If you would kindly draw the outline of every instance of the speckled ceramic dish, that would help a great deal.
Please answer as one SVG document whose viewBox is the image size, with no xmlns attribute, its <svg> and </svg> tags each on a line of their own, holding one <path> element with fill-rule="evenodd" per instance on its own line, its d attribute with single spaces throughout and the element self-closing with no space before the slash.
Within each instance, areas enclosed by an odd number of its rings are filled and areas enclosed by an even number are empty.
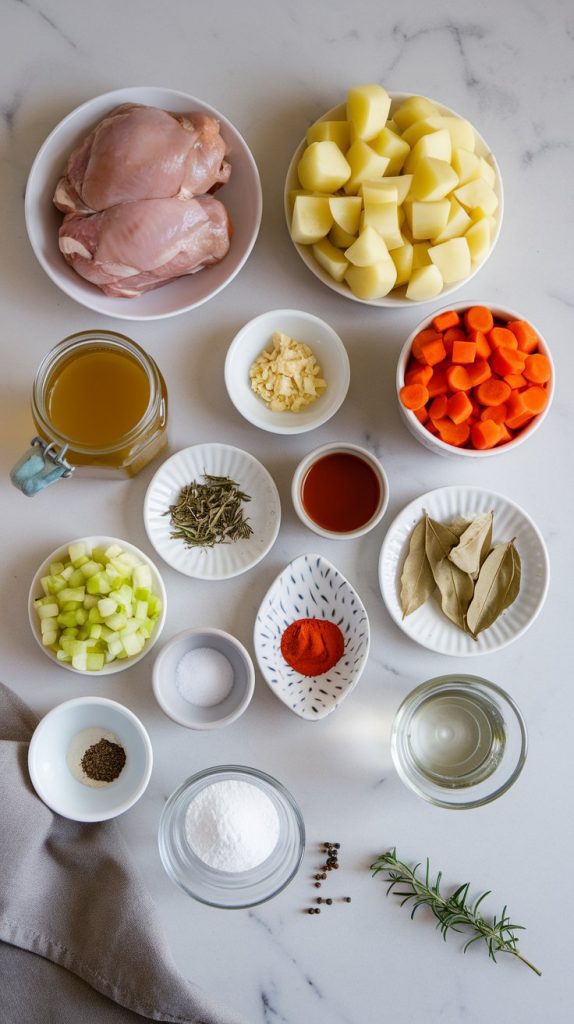
<svg viewBox="0 0 574 1024">
<path fill-rule="evenodd" d="M 292 561 L 276 579 L 265 596 L 257 614 L 254 630 L 254 648 L 261 673 L 275 695 L 299 717 L 312 721 L 323 718 L 336 709 L 358 683 L 368 657 L 370 638 L 369 622 L 366 611 L 356 591 L 334 565 L 318 554 L 304 554 Z M 342 631 L 345 641 L 344 655 L 331 670 L 319 676 L 311 677 L 299 674 L 283 659 L 280 647 L 282 634 L 293 621 L 303 618 L 320 618 L 336 623 Z"/>
</svg>

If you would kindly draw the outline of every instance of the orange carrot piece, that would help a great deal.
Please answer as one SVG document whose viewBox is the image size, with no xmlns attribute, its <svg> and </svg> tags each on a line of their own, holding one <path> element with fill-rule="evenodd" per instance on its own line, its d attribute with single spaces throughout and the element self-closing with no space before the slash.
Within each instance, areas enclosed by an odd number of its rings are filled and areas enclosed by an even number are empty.
<svg viewBox="0 0 574 1024">
<path fill-rule="evenodd" d="M 511 330 L 517 339 L 519 350 L 523 351 L 529 354 L 533 353 L 537 349 L 539 340 L 537 335 L 533 328 L 526 321 L 520 320 L 508 322 L 506 327 Z"/>
<path fill-rule="evenodd" d="M 511 390 L 508 384 L 504 381 L 493 378 L 484 382 L 477 387 L 476 392 L 477 400 L 484 406 L 497 406 L 506 402 L 511 394 Z"/>
<path fill-rule="evenodd" d="M 492 372 L 489 363 L 483 360 L 474 360 L 476 361 L 465 368 L 473 387 L 477 387 L 492 377 Z"/>
<path fill-rule="evenodd" d="M 482 421 L 490 419 L 499 424 L 505 423 L 507 416 L 507 406 L 505 402 L 497 406 L 488 406 L 483 409 L 480 414 L 480 420 Z"/>
<path fill-rule="evenodd" d="M 488 339 L 491 346 L 494 349 L 501 347 L 512 349 L 518 349 L 518 343 L 514 334 L 505 327 L 495 326 L 488 333 Z"/>
<path fill-rule="evenodd" d="M 466 310 L 464 317 L 466 327 L 468 331 L 475 330 L 486 333 L 494 326 L 494 319 L 491 312 L 487 307 L 479 306 L 474 306 Z"/>
<path fill-rule="evenodd" d="M 480 331 L 473 330 L 468 333 L 468 340 L 475 343 L 476 349 L 476 357 L 483 360 L 487 360 L 490 356 L 492 351 L 485 334 Z"/>
<path fill-rule="evenodd" d="M 474 362 L 476 357 L 476 343 L 464 340 L 455 340 L 453 344 L 452 355 L 452 362 L 456 364 L 469 364 Z"/>
<path fill-rule="evenodd" d="M 428 393 L 430 398 L 434 398 L 438 395 L 447 393 L 449 389 L 447 378 L 447 371 L 435 368 L 432 376 L 427 386 Z"/>
<path fill-rule="evenodd" d="M 447 394 L 441 393 L 433 399 L 428 409 L 429 416 L 434 421 L 445 418 L 447 414 Z"/>
<path fill-rule="evenodd" d="M 479 420 L 477 416 L 471 415 L 465 421 L 466 425 L 470 428 L 476 424 Z"/>
<path fill-rule="evenodd" d="M 456 311 L 451 310 L 437 315 L 433 320 L 433 325 L 437 331 L 444 332 L 450 328 L 457 327 L 460 322 L 460 316 Z"/>
<path fill-rule="evenodd" d="M 438 431 L 433 421 L 429 419 L 424 425 L 427 430 L 433 435 L 436 436 L 438 435 Z"/>
<path fill-rule="evenodd" d="M 431 329 L 425 329 L 417 334 L 412 343 L 411 352 L 415 359 L 421 360 L 421 350 L 423 345 L 433 341 L 441 341 L 441 335 L 437 332 Z"/>
<path fill-rule="evenodd" d="M 425 424 L 429 417 L 428 410 L 424 406 L 419 409 L 413 411 L 415 416 L 421 424 Z"/>
<path fill-rule="evenodd" d="M 418 384 L 427 385 L 433 373 L 433 367 L 426 365 L 422 365 L 415 362 L 413 368 L 408 370 L 405 374 L 405 384 Z"/>
<path fill-rule="evenodd" d="M 429 393 L 426 387 L 421 384 L 411 384 L 403 386 L 400 390 L 400 399 L 403 405 L 411 411 L 415 411 L 425 406 L 429 398 Z"/>
<path fill-rule="evenodd" d="M 434 366 L 444 360 L 446 356 L 446 349 L 441 339 L 436 341 L 430 341 L 423 345 L 422 345 L 419 358 L 425 363 L 430 366 Z"/>
<path fill-rule="evenodd" d="M 520 373 L 512 373 L 504 376 L 504 380 L 513 390 L 522 388 L 527 386 L 528 382 L 526 378 Z"/>
<path fill-rule="evenodd" d="M 451 391 L 469 391 L 473 385 L 469 372 L 465 366 L 457 365 L 452 365 L 446 372 L 447 382 Z"/>
<path fill-rule="evenodd" d="M 545 383 L 550 380 L 551 374 L 551 366 L 547 357 L 541 353 L 536 353 L 527 356 L 525 366 L 523 373 L 526 378 L 533 383 L 538 384 Z"/>
<path fill-rule="evenodd" d="M 456 424 L 460 424 L 468 420 L 472 413 L 473 406 L 471 401 L 464 392 L 460 391 L 449 397 L 447 404 L 447 416 Z"/>
<path fill-rule="evenodd" d="M 493 420 L 484 420 L 474 425 L 471 430 L 471 440 L 474 448 L 480 450 L 485 450 L 494 447 L 501 439 L 502 433 L 501 426 Z"/>
<path fill-rule="evenodd" d="M 516 349 L 509 349 L 502 347 L 497 347 L 491 357 L 490 364 L 492 369 L 501 376 L 516 373 L 521 374 L 524 368 L 526 359 L 526 354 Z"/>
<path fill-rule="evenodd" d="M 526 410 L 534 415 L 538 415 L 545 409 L 548 399 L 548 395 L 545 388 L 538 386 L 533 386 L 526 389 L 521 395 Z"/>
<path fill-rule="evenodd" d="M 450 356 L 452 352 L 454 341 L 459 340 L 466 340 L 466 335 L 463 329 L 456 327 L 452 327 L 445 331 L 442 337 L 443 342 L 447 355 Z"/>
<path fill-rule="evenodd" d="M 507 403 L 507 411 L 506 424 L 509 428 L 514 430 L 519 429 L 529 422 L 533 415 L 526 407 L 523 396 L 524 392 L 513 391 L 511 394 Z"/>
<path fill-rule="evenodd" d="M 446 443 L 455 446 L 459 447 L 463 445 L 467 442 L 470 435 L 470 429 L 466 423 L 455 424 L 449 418 L 435 421 L 435 425 L 438 430 L 440 438 Z"/>
<path fill-rule="evenodd" d="M 501 436 L 498 444 L 503 444 L 507 443 L 513 439 L 513 434 L 508 428 L 506 423 L 500 424 Z"/>
</svg>

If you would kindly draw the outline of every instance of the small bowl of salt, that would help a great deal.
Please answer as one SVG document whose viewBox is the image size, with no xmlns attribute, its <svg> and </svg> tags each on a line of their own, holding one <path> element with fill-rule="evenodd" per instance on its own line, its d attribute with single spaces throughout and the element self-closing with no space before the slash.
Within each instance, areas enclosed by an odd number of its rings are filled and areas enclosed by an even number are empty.
<svg viewBox="0 0 574 1024">
<path fill-rule="evenodd" d="M 160 707 L 173 721 L 187 728 L 202 730 L 221 728 L 237 720 L 249 705 L 254 691 L 255 675 L 251 657 L 243 645 L 232 635 L 216 628 L 197 628 L 183 631 L 171 639 L 161 650 L 155 661 L 153 671 L 153 690 Z"/>
</svg>

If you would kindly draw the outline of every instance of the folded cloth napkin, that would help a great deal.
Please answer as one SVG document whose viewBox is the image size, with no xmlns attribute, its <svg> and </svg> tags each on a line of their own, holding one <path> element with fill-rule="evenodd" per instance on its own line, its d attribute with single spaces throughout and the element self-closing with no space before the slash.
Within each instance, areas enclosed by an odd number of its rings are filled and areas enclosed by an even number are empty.
<svg viewBox="0 0 574 1024">
<path fill-rule="evenodd" d="M 84 825 L 55 815 L 35 794 L 27 770 L 28 742 L 37 723 L 33 713 L 7 687 L 0 685 L 0 1024 L 141 1024 L 142 1020 L 177 1022 L 181 1024 L 245 1024 L 245 1020 L 217 1004 L 181 976 L 172 962 L 155 908 L 114 822 Z"/>
</svg>

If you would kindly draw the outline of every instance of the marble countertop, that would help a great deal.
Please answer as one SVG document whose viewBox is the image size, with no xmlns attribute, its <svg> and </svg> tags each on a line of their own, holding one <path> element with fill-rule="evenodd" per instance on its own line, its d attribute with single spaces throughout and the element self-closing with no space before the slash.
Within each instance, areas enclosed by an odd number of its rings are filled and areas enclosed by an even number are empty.
<svg viewBox="0 0 574 1024">
<path fill-rule="evenodd" d="M 3 679 L 41 714 L 60 701 L 91 690 L 130 705 L 150 731 L 155 753 L 154 773 L 146 796 L 118 822 L 159 908 L 175 959 L 186 974 L 244 1014 L 252 1024 L 367 1024 L 522 1022 L 571 1020 L 568 902 L 573 826 L 571 803 L 573 694 L 571 675 L 571 404 L 561 381 L 573 379 L 572 194 L 574 13 L 565 0 L 472 4 L 406 0 L 394 9 L 379 3 L 222 2 L 208 6 L 183 0 L 74 3 L 69 0 L 6 1 L 2 6 L 0 141 L 3 174 L 0 279 L 2 318 L 2 585 L 5 596 L 0 623 Z M 245 447 L 266 465 L 278 485 L 284 512 L 280 535 L 269 555 L 253 571 L 223 584 L 196 583 L 161 564 L 171 604 L 164 639 L 189 626 L 210 625 L 232 631 L 251 649 L 254 614 L 273 577 L 294 555 L 316 549 L 335 563 L 360 592 L 372 624 L 372 654 L 361 682 L 337 714 L 310 726 L 286 710 L 258 675 L 254 699 L 245 716 L 227 729 L 206 734 L 177 727 L 158 709 L 151 690 L 152 657 L 121 674 L 89 683 L 50 664 L 31 639 L 25 608 L 30 579 L 44 554 L 78 534 L 110 533 L 151 551 L 142 524 L 142 499 L 155 465 L 132 481 L 70 480 L 29 501 L 6 483 L 10 466 L 32 435 L 28 403 L 34 371 L 45 352 L 66 335 L 92 326 L 127 332 L 154 356 L 166 378 L 171 401 L 170 449 L 213 439 Z M 394 393 L 395 363 L 401 345 L 424 312 L 419 309 L 380 310 L 348 301 L 322 287 L 299 260 L 283 225 L 282 190 L 286 166 L 308 123 L 343 98 L 349 85 L 368 80 L 437 98 L 471 120 L 490 143 L 502 169 L 507 203 L 502 233 L 494 257 L 456 297 L 506 304 L 534 322 L 550 343 L 558 371 L 558 389 L 548 421 L 530 441 L 510 455 L 477 463 L 433 456 L 402 427 Z M 200 97 L 226 114 L 247 139 L 260 169 L 264 198 L 263 226 L 252 257 L 232 284 L 207 305 L 170 321 L 130 325 L 90 313 L 59 292 L 37 264 L 26 238 L 22 197 L 32 158 L 52 126 L 83 100 L 115 88 L 144 84 L 171 87 Z M 546 538 L 553 570 L 549 598 L 536 623 L 517 643 L 478 660 L 447 658 L 417 647 L 398 630 L 384 609 L 377 582 L 377 559 L 386 527 L 408 501 L 431 488 L 467 482 L 501 492 L 526 507 Z M 228 913 L 194 903 L 170 883 L 159 861 L 155 836 L 163 801 L 184 778 L 207 765 L 248 764 L 278 777 L 300 801 L 307 827 L 308 849 L 300 875 L 278 898 L 254 910 Z M 479 673 L 508 689 L 525 714 L 531 742 L 526 767 L 516 786 L 496 803 L 458 814 L 427 805 L 402 785 L 390 762 L 389 727 L 400 700 L 418 683 L 443 672 Z M 346 402 L 333 420 L 312 434 L 284 438 L 260 431 L 240 418 L 224 392 L 223 363 L 230 340 L 243 323 L 269 308 L 302 308 L 325 319 L 341 334 L 350 355 L 351 385 Z M 375 854 L 394 846 L 410 862 L 429 857 L 448 883 L 493 889 L 487 908 L 497 912 L 506 901 L 515 920 L 527 925 L 521 948 L 544 972 L 541 980 L 510 958 L 493 965 L 476 945 L 463 958 L 461 937 L 451 935 L 445 946 L 424 914 L 414 923 L 367 870 Z M 329 543 L 307 532 L 293 512 L 289 494 L 291 474 L 303 453 L 333 438 L 363 444 L 380 457 L 390 480 L 390 505 L 381 526 L 357 541 Z M 307 917 L 320 840 L 341 842 L 341 867 L 331 891 L 353 898 L 316 918 Z"/>
</svg>

